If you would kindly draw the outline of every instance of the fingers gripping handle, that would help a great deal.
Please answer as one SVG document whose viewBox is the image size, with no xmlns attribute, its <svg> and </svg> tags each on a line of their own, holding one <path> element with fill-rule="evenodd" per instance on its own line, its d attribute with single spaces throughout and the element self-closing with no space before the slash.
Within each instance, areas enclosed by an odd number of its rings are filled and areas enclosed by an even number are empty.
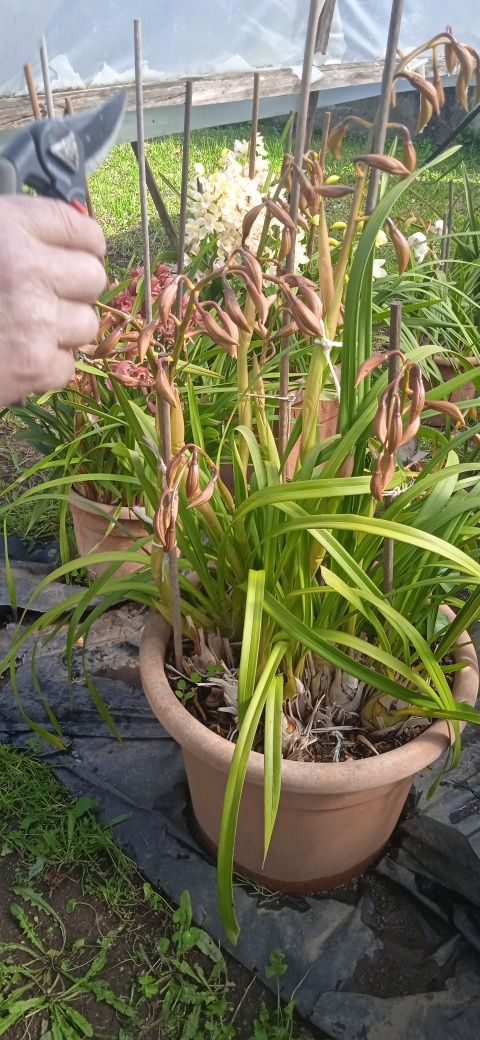
<svg viewBox="0 0 480 1040">
<path fill-rule="evenodd" d="M 11 194 L 16 194 L 18 190 L 16 169 L 8 159 L 4 158 L 0 155 L 0 195 Z"/>
</svg>

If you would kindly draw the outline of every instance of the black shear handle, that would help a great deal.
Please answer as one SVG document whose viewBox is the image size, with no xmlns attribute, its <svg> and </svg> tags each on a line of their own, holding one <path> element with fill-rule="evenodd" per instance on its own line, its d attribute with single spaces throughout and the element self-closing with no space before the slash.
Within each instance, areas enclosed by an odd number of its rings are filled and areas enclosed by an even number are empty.
<svg viewBox="0 0 480 1040">
<path fill-rule="evenodd" d="M 11 194 L 16 194 L 18 190 L 17 176 L 16 169 L 10 161 L 0 155 L 0 195 Z"/>
</svg>

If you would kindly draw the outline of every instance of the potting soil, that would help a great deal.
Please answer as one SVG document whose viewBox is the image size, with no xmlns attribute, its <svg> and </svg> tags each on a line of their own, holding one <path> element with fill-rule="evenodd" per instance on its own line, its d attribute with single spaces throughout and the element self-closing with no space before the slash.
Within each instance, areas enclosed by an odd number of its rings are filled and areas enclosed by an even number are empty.
<svg viewBox="0 0 480 1040">
<path fill-rule="evenodd" d="M 435 775 L 429 770 L 419 776 L 403 817 L 382 859 L 358 880 L 323 896 L 274 895 L 239 880 L 235 887 L 235 902 L 242 933 L 234 950 L 225 941 L 217 909 L 215 864 L 198 839 L 192 817 L 180 752 L 152 714 L 142 692 L 138 667 L 138 648 L 146 613 L 128 605 L 104 616 L 94 627 L 86 656 L 88 668 L 120 731 L 122 742 L 117 741 L 100 718 L 85 687 L 80 657 L 72 686 L 68 690 L 62 631 L 37 653 L 37 668 L 44 696 L 60 720 L 68 748 L 61 752 L 34 741 L 35 754 L 47 761 L 72 794 L 96 798 L 102 823 L 121 818 L 112 831 L 121 845 L 134 858 L 144 875 L 176 902 L 185 888 L 191 893 L 196 921 L 250 970 L 262 976 L 273 948 L 283 950 L 289 966 L 281 989 L 286 1000 L 295 992 L 296 1006 L 305 1019 L 335 1040 L 435 1040 L 439 1037 L 460 1040 L 480 1030 L 480 730 L 466 727 L 460 768 L 443 776 L 431 800 L 425 797 Z M 32 736 L 8 684 L 3 687 L 0 705 L 0 740 L 32 749 Z M 23 710 L 38 722 L 48 723 L 32 682 L 29 648 L 17 672 Z M 49 563 L 13 563 L 19 608 L 25 604 Z M 0 574 L 0 603 L 5 623 L 0 633 L 1 653 L 8 647 L 13 628 L 5 577 Z M 70 594 L 67 587 L 56 583 L 36 608 L 41 611 Z"/>
</svg>

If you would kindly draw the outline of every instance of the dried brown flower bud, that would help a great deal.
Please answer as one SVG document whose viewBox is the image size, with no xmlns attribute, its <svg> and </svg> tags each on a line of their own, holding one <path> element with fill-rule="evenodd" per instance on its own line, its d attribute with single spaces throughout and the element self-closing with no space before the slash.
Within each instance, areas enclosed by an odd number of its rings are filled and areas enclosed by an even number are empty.
<svg viewBox="0 0 480 1040">
<path fill-rule="evenodd" d="M 201 317 L 205 330 L 213 341 L 224 348 L 231 356 L 235 358 L 237 353 L 236 349 L 239 341 L 239 331 L 237 327 L 215 301 L 207 301 L 197 304 L 197 309 Z M 209 310 L 210 307 L 215 307 L 220 323 L 215 320 Z"/>
<path fill-rule="evenodd" d="M 167 330 L 168 324 L 172 310 L 174 304 L 177 296 L 180 280 L 178 276 L 165 286 L 158 298 L 159 313 L 161 318 L 162 324 L 164 329 Z"/>
<path fill-rule="evenodd" d="M 157 396 L 174 408 L 176 407 L 176 400 L 173 387 L 165 370 L 163 361 L 159 358 L 157 365 L 157 371 L 155 383 L 155 388 Z"/>
<path fill-rule="evenodd" d="M 282 232 L 280 246 L 278 253 L 278 259 L 281 263 L 289 254 L 291 250 L 292 246 L 292 236 L 290 231 L 287 227 L 283 227 Z"/>
<path fill-rule="evenodd" d="M 452 76 L 455 72 L 458 62 L 456 52 L 452 41 L 447 41 L 444 46 L 444 55 L 446 68 L 449 75 Z"/>
<path fill-rule="evenodd" d="M 138 336 L 137 345 L 138 353 L 140 357 L 140 361 L 143 362 L 153 339 L 154 334 L 159 324 L 157 320 L 154 320 L 144 326 Z"/>
<path fill-rule="evenodd" d="M 363 163 L 366 165 L 379 170 L 388 174 L 405 177 L 410 173 L 401 161 L 392 156 L 387 156 L 378 154 L 367 154 L 358 156 L 354 160 L 355 163 Z"/>
<path fill-rule="evenodd" d="M 242 245 L 244 246 L 249 236 L 253 226 L 264 206 L 263 202 L 249 210 L 249 211 L 244 218 L 242 228 Z"/>
<path fill-rule="evenodd" d="M 192 450 L 191 458 L 188 467 L 185 488 L 187 499 L 192 500 L 198 492 L 200 481 L 200 474 L 198 460 L 198 450 L 196 446 Z"/>
<path fill-rule="evenodd" d="M 400 274 L 404 273 L 410 261 L 411 257 L 410 247 L 406 238 L 396 225 L 391 218 L 387 218 L 386 223 L 391 240 L 394 247 L 397 260 L 398 269 Z"/>
<path fill-rule="evenodd" d="M 331 130 L 328 137 L 328 147 L 333 157 L 338 161 L 341 157 L 341 151 L 344 138 L 348 129 L 349 121 L 348 119 L 344 119 Z"/>
<path fill-rule="evenodd" d="M 188 504 L 188 508 L 197 508 L 207 503 L 211 498 L 214 492 L 219 474 L 217 469 L 216 472 L 201 491 L 200 491 L 192 498 Z"/>
<path fill-rule="evenodd" d="M 434 85 L 417 73 L 402 70 L 396 78 L 405 78 L 411 85 L 415 89 L 429 102 L 432 107 L 434 113 L 438 115 L 440 110 L 437 92 Z"/>
<path fill-rule="evenodd" d="M 280 203 L 269 198 L 265 197 L 263 201 L 266 208 L 276 220 L 277 220 L 292 231 L 295 231 L 295 224 L 286 208 L 283 207 Z"/>
<path fill-rule="evenodd" d="M 229 284 L 225 270 L 222 274 L 223 295 L 224 303 L 224 310 L 230 318 L 238 327 L 247 332 L 250 332 L 250 326 L 244 314 L 233 289 Z"/>
<path fill-rule="evenodd" d="M 242 247 L 235 250 L 229 261 L 229 267 L 234 267 L 233 257 L 240 256 L 242 266 L 256 287 L 257 291 L 261 292 L 263 287 L 263 277 L 261 265 L 256 257 L 247 249 Z"/>
<path fill-rule="evenodd" d="M 172 522 L 167 529 L 165 533 L 164 547 L 166 552 L 169 552 L 176 548 L 176 525 Z"/>
<path fill-rule="evenodd" d="M 283 291 L 285 295 L 293 318 L 300 332 L 307 337 L 312 337 L 321 338 L 325 335 L 325 331 L 323 321 L 304 302 L 299 296 L 295 296 L 288 286 L 284 284 Z"/>
<path fill-rule="evenodd" d="M 105 358 L 114 351 L 118 344 L 123 338 L 128 323 L 128 319 L 110 332 L 96 347 L 92 356 L 95 360 Z"/>
<path fill-rule="evenodd" d="M 335 184 L 324 184 L 315 188 L 315 192 L 322 198 L 342 198 L 355 192 L 355 187 L 337 183 Z"/>
<path fill-rule="evenodd" d="M 445 97 L 443 85 L 438 66 L 437 53 L 437 48 L 433 46 L 432 51 L 433 77 L 433 82 L 438 98 L 439 108 L 442 109 L 445 103 Z"/>
<path fill-rule="evenodd" d="M 418 134 L 422 133 L 426 125 L 431 121 L 433 114 L 433 108 L 429 101 L 421 94 L 420 99 L 419 110 L 416 129 Z"/>
<path fill-rule="evenodd" d="M 416 150 L 410 137 L 410 136 L 404 138 L 402 159 L 405 166 L 409 172 L 413 172 L 416 168 L 417 162 L 417 157 Z"/>
<path fill-rule="evenodd" d="M 464 417 L 459 408 L 452 401 L 435 400 L 427 399 L 425 403 L 427 407 L 433 410 L 446 415 L 451 418 L 460 425 L 464 426 L 466 425 Z"/>
</svg>

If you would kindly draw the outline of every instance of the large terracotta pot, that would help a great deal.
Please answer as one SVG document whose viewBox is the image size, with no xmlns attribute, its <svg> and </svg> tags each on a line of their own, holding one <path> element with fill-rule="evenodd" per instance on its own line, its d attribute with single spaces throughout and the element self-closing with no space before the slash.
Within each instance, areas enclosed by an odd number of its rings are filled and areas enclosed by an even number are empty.
<svg viewBox="0 0 480 1040">
<path fill-rule="evenodd" d="M 78 553 L 81 557 L 93 552 L 122 551 L 128 549 L 138 540 L 145 537 L 145 528 L 129 507 L 122 507 L 118 512 L 118 506 L 102 504 L 91 501 L 73 491 L 69 501 Z M 121 564 L 115 575 L 126 575 L 138 569 L 140 565 L 134 562 Z M 95 578 L 104 571 L 109 564 L 96 564 L 88 568 L 89 574 Z M 118 520 L 119 526 L 111 526 L 114 518 Z M 144 562 L 149 563 L 147 554 Z"/>
<path fill-rule="evenodd" d="M 283 761 L 280 806 L 267 859 L 263 869 L 263 755 L 251 752 L 239 815 L 235 855 L 236 867 L 240 873 L 279 890 L 318 891 L 330 888 L 358 874 L 380 854 L 395 827 L 416 773 L 436 760 L 449 745 L 450 731 L 447 722 L 437 721 L 422 734 L 402 747 L 368 759 L 335 764 Z M 151 708 L 166 730 L 181 745 L 195 817 L 206 844 L 214 851 L 217 847 L 225 786 L 234 748 L 233 744 L 208 729 L 190 715 L 171 689 L 164 672 L 164 659 L 171 631 L 160 616 L 153 616 L 145 627 L 140 650 L 140 667 L 144 689 Z M 475 652 L 466 632 L 459 639 L 455 656 L 456 662 L 465 662 L 467 666 L 455 674 L 454 693 L 456 699 L 474 705 L 478 690 L 478 666 Z"/>
</svg>

